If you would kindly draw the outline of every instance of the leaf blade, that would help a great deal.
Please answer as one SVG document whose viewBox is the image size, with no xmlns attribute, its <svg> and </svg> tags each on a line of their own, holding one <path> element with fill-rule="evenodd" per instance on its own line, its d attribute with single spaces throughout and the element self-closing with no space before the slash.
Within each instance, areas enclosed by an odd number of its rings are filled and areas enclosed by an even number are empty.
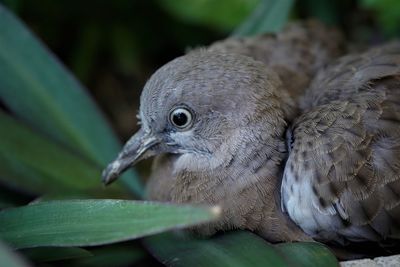
<svg viewBox="0 0 400 267">
<path fill-rule="evenodd" d="M 10 12 L 0 4 L 0 55 L 0 98 L 10 110 L 34 128 L 44 133 L 48 136 L 68 146 L 73 150 L 84 155 L 100 166 L 104 166 L 116 156 L 120 148 L 120 144 L 100 111 L 82 86 L 48 49 Z M 143 189 L 136 175 L 131 171 L 122 177 L 126 185 L 138 195 L 142 195 Z"/>
<path fill-rule="evenodd" d="M 213 209 L 203 207 L 181 206 L 151 202 L 119 200 L 70 200 L 66 201 L 57 201 L 43 202 L 18 208 L 10 209 L 0 212 L 0 237 L 16 248 L 23 248 L 43 246 L 88 246 L 112 243 L 128 240 L 172 229 L 179 228 L 216 219 L 217 215 Z"/>
<path fill-rule="evenodd" d="M 320 243 L 314 242 L 300 242 L 296 243 L 285 243 L 276 245 L 276 248 L 283 254 L 292 262 L 297 266 L 302 267 L 313 266 L 336 267 L 339 265 L 338 261 L 331 251 L 324 245 Z"/>
<path fill-rule="evenodd" d="M 294 3 L 294 0 L 262 0 L 249 17 L 233 32 L 232 36 L 250 36 L 264 33 L 273 32 L 277 32 L 282 29 L 288 18 L 291 9 Z"/>
<path fill-rule="evenodd" d="M 162 0 L 157 1 L 163 9 L 175 17 L 180 19 L 187 23 L 199 24 L 223 31 L 230 31 L 240 23 L 252 10 L 258 4 L 259 0 L 221 0 L 217 1 L 209 0 L 192 0 L 189 6 L 185 0 L 176 0 L 174 1 Z"/>
<path fill-rule="evenodd" d="M 73 153 L 56 143 L 43 137 L 4 113 L 0 112 L 0 124 L 6 131 L 0 131 L 0 181 L 11 186 L 31 193 L 35 193 L 39 194 L 43 193 L 56 192 L 97 189 L 101 188 L 99 178 L 101 175 L 101 169 L 87 160 Z M 114 187 L 110 192 L 115 191 L 118 187 Z"/>
<path fill-rule="evenodd" d="M 272 266 L 280 267 L 289 266 L 286 261 L 274 247 L 261 238 L 249 232 L 243 231 L 226 233 L 215 238 L 207 239 L 196 239 L 185 236 L 179 237 L 171 233 L 166 233 L 159 235 L 145 238 L 146 245 L 157 259 L 167 266 L 191 266 L 195 267 L 206 266 Z"/>
<path fill-rule="evenodd" d="M 75 147 L 79 145 L 78 150 L 86 151 L 86 153 L 101 162 L 105 162 L 107 160 L 98 158 L 108 154 L 105 150 L 95 156 L 94 152 L 99 150 L 91 148 L 94 143 L 90 138 L 98 138 L 95 134 L 91 134 L 89 128 L 94 127 L 101 137 L 106 136 L 110 137 L 103 140 L 107 145 L 99 148 L 110 146 L 117 150 L 117 143 L 105 122 L 99 115 L 97 108 L 81 86 L 72 76 L 44 46 L 10 13 L 4 7 L 0 6 L 0 22 L 3 26 L 0 30 L 0 57 L 2 78 L 0 84 L 0 93 L 7 106 L 22 118 L 55 138 Z"/>
</svg>

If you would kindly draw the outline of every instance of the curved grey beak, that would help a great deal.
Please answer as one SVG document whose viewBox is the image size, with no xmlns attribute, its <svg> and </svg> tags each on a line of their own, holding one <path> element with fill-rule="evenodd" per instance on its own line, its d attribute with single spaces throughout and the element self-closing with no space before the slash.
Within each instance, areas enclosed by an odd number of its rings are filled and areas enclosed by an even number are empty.
<svg viewBox="0 0 400 267">
<path fill-rule="evenodd" d="M 141 128 L 137 133 L 130 138 L 124 146 L 122 150 L 114 161 L 109 164 L 102 174 L 102 180 L 105 185 L 109 184 L 116 180 L 124 171 L 138 162 L 143 159 L 153 155 L 149 149 L 160 142 L 160 140 L 148 132 L 146 132 Z"/>
</svg>

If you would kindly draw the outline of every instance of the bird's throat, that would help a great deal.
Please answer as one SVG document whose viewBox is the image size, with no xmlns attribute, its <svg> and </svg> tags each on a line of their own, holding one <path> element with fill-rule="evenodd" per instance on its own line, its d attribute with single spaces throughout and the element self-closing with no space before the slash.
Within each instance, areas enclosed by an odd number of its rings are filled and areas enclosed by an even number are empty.
<svg viewBox="0 0 400 267">
<path fill-rule="evenodd" d="M 281 216 L 279 193 L 283 166 L 286 155 L 285 143 L 282 137 L 253 141 L 247 137 L 244 142 L 237 142 L 227 150 L 222 146 L 218 154 L 213 155 L 219 159 L 209 158 L 210 164 L 204 163 L 205 159 L 201 160 L 193 160 L 193 166 L 188 165 L 189 159 L 176 158 L 175 166 L 180 168 L 174 170 L 176 177 L 171 193 L 171 201 L 179 203 L 189 203 L 218 205 L 222 208 L 223 216 L 219 222 L 214 224 L 205 226 L 202 232 L 208 234 L 221 230 L 234 228 L 254 230 L 260 233 L 271 241 L 287 241 L 289 236 L 299 236 L 291 234 L 291 221 L 285 216 Z M 199 161 L 204 166 L 199 169 Z M 181 161 L 186 160 L 184 165 Z M 300 230 L 296 228 L 294 232 Z"/>
</svg>

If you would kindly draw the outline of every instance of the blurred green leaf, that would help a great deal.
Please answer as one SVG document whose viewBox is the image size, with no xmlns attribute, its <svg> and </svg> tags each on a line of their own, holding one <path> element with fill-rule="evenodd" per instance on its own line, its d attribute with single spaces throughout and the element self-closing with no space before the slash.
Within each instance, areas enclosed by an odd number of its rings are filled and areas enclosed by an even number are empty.
<svg viewBox="0 0 400 267">
<path fill-rule="evenodd" d="M 335 266 L 339 266 L 338 261 L 331 251 L 324 245 L 320 243 L 314 242 L 297 242 L 293 243 L 285 243 L 279 244 L 275 246 L 281 253 L 287 259 L 294 265 L 291 266 L 305 266 L 303 267 L 312 266 L 322 266 L 326 267 Z"/>
<path fill-rule="evenodd" d="M 374 11 L 376 15 L 376 18 L 381 27 L 385 32 L 386 34 L 391 35 L 399 34 L 400 28 L 400 1 L 396 0 L 359 0 L 362 7 L 369 9 Z"/>
<path fill-rule="evenodd" d="M 90 163 L 56 143 L 39 135 L 6 114 L 0 112 L 0 123 L 4 130 L 0 131 L 0 181 L 18 189 L 33 193 L 56 192 L 79 190 L 98 189 L 102 187 L 99 181 L 102 169 Z M 112 191 L 116 189 L 114 186 Z"/>
<path fill-rule="evenodd" d="M 111 38 L 110 38 L 113 56 L 114 59 L 122 72 L 128 75 L 132 73 L 139 73 L 140 69 L 139 59 L 141 51 L 138 45 L 140 41 L 136 39 L 131 30 L 125 26 L 121 25 L 116 25 L 112 30 L 111 34 L 112 34 Z"/>
<path fill-rule="evenodd" d="M 144 258 L 145 254 L 143 250 L 138 249 L 131 246 L 121 246 L 116 245 L 112 246 L 107 246 L 100 248 L 95 248 L 90 251 L 94 256 L 78 259 L 73 262 L 73 266 L 82 267 L 107 267 L 132 266 L 138 261 Z"/>
<path fill-rule="evenodd" d="M 152 254 L 164 264 L 168 266 L 207 266 L 211 267 L 216 266 L 220 267 L 225 266 L 233 267 L 236 266 L 272 266 L 276 267 L 283 266 L 288 266 L 277 250 L 270 244 L 265 241 L 261 238 L 249 232 L 239 231 L 224 234 L 210 239 L 194 239 L 186 236 L 180 237 L 171 233 L 167 233 L 146 238 L 145 241 Z"/>
<path fill-rule="evenodd" d="M 9 248 L 1 242 L 0 243 L 0 260 L 1 266 L 8 267 L 27 267 L 29 266 L 22 257 L 15 253 Z"/>
<path fill-rule="evenodd" d="M 297 8 L 303 10 L 307 17 L 316 18 L 321 21 L 329 25 L 337 25 L 339 22 L 342 10 L 341 9 L 341 0 L 332 1 L 328 0 L 302 0 L 297 2 L 298 5 Z"/>
<path fill-rule="evenodd" d="M 74 259 L 81 258 L 91 257 L 93 254 L 87 250 L 81 248 L 73 247 L 62 248 L 50 247 L 42 247 L 40 248 L 35 248 L 25 249 L 21 251 L 25 256 L 35 262 L 50 262 L 54 261 Z"/>
<path fill-rule="evenodd" d="M 281 30 L 287 21 L 289 13 L 294 3 L 294 0 L 262 0 L 250 16 L 233 32 L 233 36 L 250 36 L 259 34 L 264 33 L 273 32 L 277 32 Z"/>
<path fill-rule="evenodd" d="M 19 13 L 18 12 L 21 6 L 21 0 L 0 0 L 0 4 L 3 3 L 10 9 L 15 13 Z"/>
<path fill-rule="evenodd" d="M 313 266 L 338 267 L 338 262 L 326 247 L 317 243 L 295 243 L 279 245 L 280 246 L 272 245 L 256 235 L 246 231 L 238 231 L 228 233 L 208 239 L 195 239 L 185 235 L 179 236 L 173 233 L 165 233 L 158 235 L 145 238 L 145 243 L 154 256 L 167 266 L 211 266 L 259 266 L 268 267 L 291 266 L 304 267 Z"/>
<path fill-rule="evenodd" d="M 211 0 L 192 0 L 189 2 L 185 0 L 176 0 L 172 1 L 168 0 L 159 0 L 159 2 L 164 9 L 173 15 L 189 23 L 205 25 L 207 26 L 216 28 L 223 31 L 230 31 L 236 27 L 242 20 L 246 18 L 255 7 L 260 0 L 217 0 L 219 1 Z"/>
<path fill-rule="evenodd" d="M 92 70 L 96 63 L 96 56 L 99 52 L 102 44 L 103 44 L 102 35 L 102 29 L 96 25 L 92 23 L 82 25 L 80 31 L 77 44 L 74 50 L 74 53 L 72 57 L 72 69 L 75 74 L 82 81 L 87 81 Z"/>
<path fill-rule="evenodd" d="M 8 208 L 11 207 L 15 206 L 14 203 L 11 202 L 7 200 L 5 200 L 1 198 L 0 199 L 0 209 Z"/>
<path fill-rule="evenodd" d="M 23 24 L 0 4 L 0 55 L 0 98 L 14 113 L 39 131 L 67 145 L 74 150 L 86 156 L 100 166 L 104 167 L 118 153 L 120 146 L 116 138 L 97 107 L 80 84 L 44 46 L 27 30 Z M 143 190 L 137 180 L 133 179 L 132 173 L 124 180 L 136 193 L 141 194 Z"/>
<path fill-rule="evenodd" d="M 67 201 L 60 201 L 42 202 L 22 207 L 0 211 L 0 237 L 9 243 L 15 248 L 23 248 L 45 246 L 87 246 L 111 243 L 138 238 L 172 229 L 184 227 L 215 219 L 217 215 L 212 208 L 173 205 L 149 202 L 114 200 L 71 200 Z"/>
<path fill-rule="evenodd" d="M 97 108 L 81 86 L 71 75 L 16 18 L 4 8 L 0 6 L 0 54 L 0 94 L 6 105 L 22 118 L 42 131 L 74 148 L 78 151 L 82 151 L 97 162 L 104 165 L 109 159 L 109 150 L 117 152 L 118 144 L 108 126 Z"/>
<path fill-rule="evenodd" d="M 74 200 L 78 199 L 82 200 L 85 199 L 89 199 L 94 198 L 87 194 L 75 191 L 73 192 L 69 192 L 65 194 L 65 192 L 53 192 L 44 194 L 37 198 L 33 201 L 30 203 L 35 203 L 48 201 L 61 200 Z"/>
</svg>

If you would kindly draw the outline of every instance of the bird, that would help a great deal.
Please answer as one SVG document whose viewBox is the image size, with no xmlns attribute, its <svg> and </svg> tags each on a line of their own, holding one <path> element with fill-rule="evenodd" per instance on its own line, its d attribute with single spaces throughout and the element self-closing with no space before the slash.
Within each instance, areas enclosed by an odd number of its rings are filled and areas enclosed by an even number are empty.
<svg viewBox="0 0 400 267">
<path fill-rule="evenodd" d="M 332 37 L 338 35 L 317 23 L 305 22 L 288 28 L 279 34 L 247 39 L 225 40 L 205 48 L 195 49 L 161 67 L 150 77 L 141 94 L 139 115 L 141 127 L 126 143 L 117 157 L 103 172 L 103 183 L 108 184 L 116 180 L 121 173 L 143 159 L 155 156 L 146 194 L 148 199 L 166 202 L 218 205 L 222 211 L 219 220 L 197 226 L 193 230 L 203 235 L 211 235 L 220 230 L 243 229 L 253 231 L 271 242 L 326 240 L 379 240 L 391 237 L 400 221 L 400 150 L 400 95 L 397 91 L 400 86 L 400 44 L 396 43 L 369 50 L 363 53 L 340 56 L 340 37 L 337 45 L 331 45 Z M 313 35 L 310 25 L 323 30 Z M 293 34 L 293 29 L 300 29 L 301 35 Z"/>
</svg>

